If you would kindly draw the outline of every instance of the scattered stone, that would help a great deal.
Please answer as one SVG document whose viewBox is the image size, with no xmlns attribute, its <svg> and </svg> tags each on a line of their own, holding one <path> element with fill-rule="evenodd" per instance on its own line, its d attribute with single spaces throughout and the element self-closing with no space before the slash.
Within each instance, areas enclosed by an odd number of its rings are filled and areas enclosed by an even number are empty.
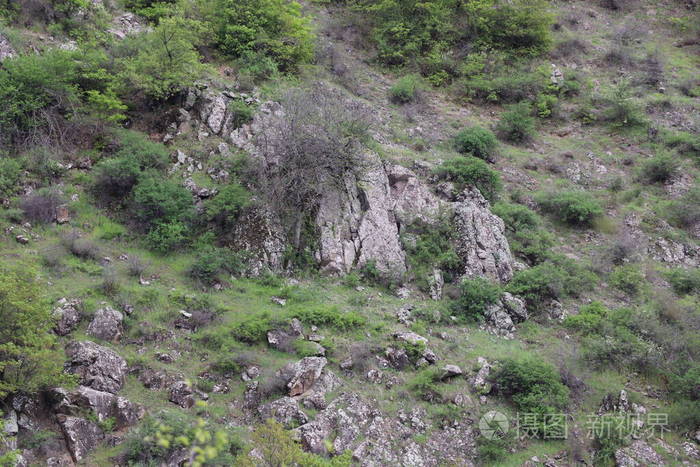
<svg viewBox="0 0 700 467">
<path fill-rule="evenodd" d="M 194 392 L 190 386 L 187 382 L 182 380 L 176 382 L 171 386 L 169 394 L 169 401 L 174 403 L 179 406 L 183 408 L 189 408 L 193 406 L 195 402 L 193 395 Z"/>
<path fill-rule="evenodd" d="M 97 446 L 104 438 L 104 433 L 97 424 L 82 418 L 63 415 L 58 415 L 57 420 L 64 434 L 67 446 L 72 458 L 76 462 L 83 460 L 88 453 L 97 447 Z"/>
<path fill-rule="evenodd" d="M 442 379 L 447 379 L 456 376 L 462 375 L 464 373 L 463 372 L 459 366 L 451 364 L 446 364 L 442 369 L 444 372 L 444 376 L 443 374 Z"/>
<path fill-rule="evenodd" d="M 30 240 L 29 239 L 27 236 L 23 235 L 20 234 L 15 237 L 15 240 L 19 243 L 23 245 L 24 245 L 28 244 Z"/>
<path fill-rule="evenodd" d="M 81 319 L 81 314 L 79 310 L 80 304 L 80 300 L 69 300 L 66 298 L 61 298 L 58 302 L 52 313 L 56 320 L 56 324 L 54 328 L 55 333 L 61 336 L 65 336 L 74 330 L 78 325 Z"/>
<path fill-rule="evenodd" d="M 472 385 L 477 393 L 483 394 L 487 394 L 491 391 L 492 385 L 487 381 L 490 375 L 491 367 L 489 363 L 482 357 L 478 357 L 477 364 L 479 369 L 472 382 Z"/>
<path fill-rule="evenodd" d="M 289 429 L 295 426 L 303 425 L 309 421 L 308 416 L 300 409 L 296 399 L 289 397 L 284 397 L 275 401 L 263 405 L 259 407 L 259 412 L 263 420 L 271 418 L 284 425 Z"/>
<path fill-rule="evenodd" d="M 87 329 L 87 333 L 90 335 L 106 341 L 114 342 L 119 340 L 123 333 L 123 315 L 118 311 L 110 307 L 106 307 L 97 310 L 93 319 Z"/>
<path fill-rule="evenodd" d="M 323 357 L 306 357 L 295 363 L 291 363 L 284 367 L 280 374 L 288 374 L 292 375 L 287 382 L 287 387 L 289 391 L 289 396 L 292 397 L 303 394 L 310 389 L 319 378 L 328 361 Z"/>
<path fill-rule="evenodd" d="M 286 299 L 281 298 L 279 297 L 273 296 L 272 298 L 271 296 L 271 301 L 276 304 L 283 307 L 284 306 L 286 305 Z"/>
<path fill-rule="evenodd" d="M 66 354 L 70 360 L 66 363 L 66 371 L 78 375 L 82 384 L 96 390 L 116 393 L 122 388 L 127 368 L 126 361 L 112 350 L 89 341 L 75 341 L 68 344 L 66 348 Z"/>
<path fill-rule="evenodd" d="M 401 299 L 406 299 L 410 297 L 410 289 L 404 286 L 400 287 L 396 290 L 396 296 Z"/>
<path fill-rule="evenodd" d="M 65 394 L 55 406 L 56 413 L 67 415 L 80 416 L 82 411 L 86 409 L 92 411 L 100 422 L 113 418 L 116 423 L 116 428 L 121 428 L 135 425 L 145 414 L 145 407 L 132 403 L 125 398 L 107 392 L 97 391 L 91 388 L 80 385 L 76 391 Z M 61 392 L 55 391 L 56 395 Z"/>
<path fill-rule="evenodd" d="M 615 459 L 617 467 L 628 467 L 657 466 L 663 466 L 667 465 L 664 460 L 646 441 L 640 440 L 635 440 L 627 447 L 619 449 L 615 452 Z"/>
</svg>

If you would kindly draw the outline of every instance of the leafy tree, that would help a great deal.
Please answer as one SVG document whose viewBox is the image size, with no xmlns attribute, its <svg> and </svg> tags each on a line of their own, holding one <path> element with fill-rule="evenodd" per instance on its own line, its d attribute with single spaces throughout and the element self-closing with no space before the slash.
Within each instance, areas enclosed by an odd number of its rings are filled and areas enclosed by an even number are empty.
<svg viewBox="0 0 700 467">
<path fill-rule="evenodd" d="M 215 223 L 222 230 L 229 228 L 234 224 L 243 208 L 249 203 L 250 193 L 239 183 L 234 181 L 222 188 L 216 196 L 205 203 L 205 213 L 208 220 Z"/>
<path fill-rule="evenodd" d="M 76 84 L 77 68 L 72 51 L 52 50 L 43 54 L 31 54 L 5 60 L 0 71 L 0 144 L 5 145 L 23 143 L 38 136 L 59 131 L 57 124 L 63 114 L 71 114 L 78 102 L 78 92 Z"/>
<path fill-rule="evenodd" d="M 63 373 L 63 352 L 58 349 L 55 337 L 51 331 L 54 323 L 50 307 L 42 295 L 42 287 L 37 280 L 35 271 L 31 267 L 25 265 L 11 268 L 0 268 L 0 397 L 19 391 L 34 393 L 42 388 L 71 383 L 74 378 Z"/>
<path fill-rule="evenodd" d="M 148 225 L 153 225 L 159 222 L 169 222 L 186 221 L 190 219 L 193 213 L 193 198 L 189 191 L 175 182 L 165 179 L 156 174 L 148 174 L 141 179 L 134 190 L 134 203 L 137 217 Z"/>
<path fill-rule="evenodd" d="M 300 4 L 296 1 L 280 0 L 217 0 L 215 16 L 212 20 L 216 26 L 216 36 L 220 49 L 226 53 L 238 58 L 250 52 L 258 51 L 274 59 L 281 71 L 291 71 L 299 64 L 309 62 L 313 56 L 313 36 L 308 19 L 302 16 Z"/>
<path fill-rule="evenodd" d="M 131 39 L 129 43 L 135 50 L 135 55 L 124 60 L 124 71 L 121 75 L 129 87 L 143 92 L 146 96 L 158 100 L 166 99 L 171 96 L 192 85 L 200 76 L 204 70 L 204 66 L 200 62 L 200 57 L 195 47 L 202 37 L 203 27 L 201 22 L 180 17 L 168 17 L 162 19 L 153 31 Z"/>
</svg>

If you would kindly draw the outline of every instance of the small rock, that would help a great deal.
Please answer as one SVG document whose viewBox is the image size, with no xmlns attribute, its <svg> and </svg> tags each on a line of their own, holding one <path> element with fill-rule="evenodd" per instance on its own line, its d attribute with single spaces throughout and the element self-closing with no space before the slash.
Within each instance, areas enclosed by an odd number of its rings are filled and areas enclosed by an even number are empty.
<svg viewBox="0 0 700 467">
<path fill-rule="evenodd" d="M 185 381 L 180 380 L 174 383 L 170 390 L 169 397 L 169 401 L 174 403 L 178 405 L 183 408 L 189 408 L 193 406 L 195 402 L 193 395 L 193 391 L 189 384 Z"/>
<path fill-rule="evenodd" d="M 456 365 L 448 364 L 441 369 L 445 372 L 442 378 L 442 379 L 446 379 L 452 377 L 462 375 L 463 373 L 460 367 Z"/>
<path fill-rule="evenodd" d="M 88 334 L 107 341 L 118 341 L 121 337 L 123 333 L 123 315 L 118 311 L 110 307 L 106 307 L 96 311 L 95 315 L 87 330 Z"/>
<path fill-rule="evenodd" d="M 16 241 L 21 244 L 25 245 L 29 243 L 29 238 L 23 235 L 17 235 L 15 238 Z"/>
</svg>

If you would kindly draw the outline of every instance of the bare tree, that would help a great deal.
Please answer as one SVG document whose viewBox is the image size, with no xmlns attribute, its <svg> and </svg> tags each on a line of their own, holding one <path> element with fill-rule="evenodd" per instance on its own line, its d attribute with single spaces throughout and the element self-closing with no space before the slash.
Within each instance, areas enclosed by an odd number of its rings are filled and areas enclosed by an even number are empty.
<svg viewBox="0 0 700 467">
<path fill-rule="evenodd" d="M 364 145 L 369 137 L 370 117 L 369 110 L 359 102 L 345 98 L 340 92 L 318 84 L 307 89 L 297 88 L 287 91 L 282 98 L 283 115 L 275 118 L 265 126 L 257 142 L 261 154 L 257 177 L 266 195 L 290 229 L 294 247 L 298 252 L 302 245 L 302 233 L 305 221 L 316 213 L 321 198 L 326 191 L 342 189 L 348 181 L 360 176 L 365 166 L 363 154 Z"/>
</svg>

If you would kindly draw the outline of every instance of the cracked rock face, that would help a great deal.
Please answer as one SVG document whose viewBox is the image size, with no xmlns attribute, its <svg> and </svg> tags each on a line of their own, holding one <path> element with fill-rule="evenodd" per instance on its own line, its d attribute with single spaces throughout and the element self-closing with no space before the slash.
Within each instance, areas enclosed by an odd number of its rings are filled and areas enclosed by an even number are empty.
<svg viewBox="0 0 700 467">
<path fill-rule="evenodd" d="M 491 212 L 489 203 L 476 188 L 468 188 L 463 194 L 464 199 L 460 202 L 454 204 L 455 214 L 455 223 L 458 234 L 457 252 L 465 264 L 465 277 L 485 277 L 502 282 L 507 282 L 512 278 L 514 262 L 505 233 L 505 227 L 502 220 Z"/>
<path fill-rule="evenodd" d="M 0 63 L 6 59 L 13 58 L 16 54 L 16 52 L 8 40 L 4 36 L 0 35 Z"/>
<path fill-rule="evenodd" d="M 62 415 L 59 415 L 58 421 L 64 434 L 69 451 L 74 461 L 78 462 L 85 458 L 86 454 L 93 450 L 104 438 L 104 433 L 97 424 L 82 418 Z"/>
<path fill-rule="evenodd" d="M 145 410 L 142 406 L 135 404 L 124 398 L 107 392 L 99 391 L 83 386 L 79 386 L 75 391 L 65 394 L 55 408 L 58 413 L 77 416 L 81 414 L 81 410 L 87 409 L 93 412 L 99 421 L 103 421 L 111 417 L 115 420 L 117 428 L 131 426 L 137 423 L 145 414 Z"/>
<path fill-rule="evenodd" d="M 112 350 L 89 341 L 81 341 L 79 342 L 71 342 L 66 348 L 66 354 L 69 359 L 66 365 L 66 371 L 78 375 L 82 384 L 98 391 L 103 391 L 115 394 L 122 388 L 127 368 L 126 361 Z"/>
<path fill-rule="evenodd" d="M 283 373 L 291 375 L 287 383 L 287 387 L 289 391 L 289 396 L 292 397 L 304 394 L 313 387 L 316 382 L 320 377 L 323 370 L 327 363 L 326 357 L 306 357 L 299 361 L 288 365 L 283 369 Z"/>
<path fill-rule="evenodd" d="M 106 307 L 96 311 L 94 318 L 88 327 L 87 332 L 90 335 L 106 341 L 110 341 L 114 342 L 119 340 L 123 333 L 123 328 L 122 324 L 123 320 L 123 314 L 110 307 Z"/>
</svg>

